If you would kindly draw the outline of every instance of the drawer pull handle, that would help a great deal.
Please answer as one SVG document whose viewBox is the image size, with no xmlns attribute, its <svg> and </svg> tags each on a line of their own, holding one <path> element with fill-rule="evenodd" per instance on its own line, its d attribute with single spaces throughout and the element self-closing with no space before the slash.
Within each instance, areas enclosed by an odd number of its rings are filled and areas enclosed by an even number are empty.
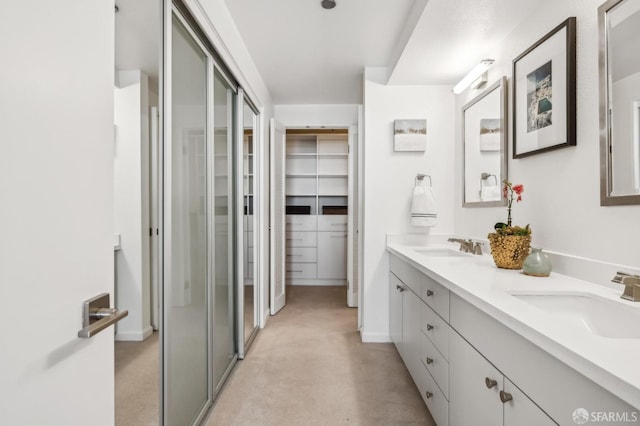
<svg viewBox="0 0 640 426">
<path fill-rule="evenodd" d="M 433 393 L 429 391 L 425 391 L 427 392 L 425 394 L 427 399 L 429 399 L 433 397 Z"/>
<path fill-rule="evenodd" d="M 405 291 L 405 288 L 399 285 L 396 285 L 396 289 L 400 291 L 401 292 Z"/>
<path fill-rule="evenodd" d="M 505 403 L 512 400 L 513 399 L 512 395 L 503 391 L 500 391 L 500 400 L 504 403 Z"/>
<path fill-rule="evenodd" d="M 286 238 L 287 241 L 300 240 L 302 240 L 302 238 Z"/>
<path fill-rule="evenodd" d="M 433 363 L 433 359 L 428 357 L 426 358 L 426 362 L 428 365 Z"/>
<path fill-rule="evenodd" d="M 433 296 L 434 294 L 435 293 L 431 290 L 427 290 L 426 293 L 427 296 Z"/>
<path fill-rule="evenodd" d="M 333 223 L 329 225 L 333 226 L 346 226 L 346 224 L 342 223 Z"/>
<path fill-rule="evenodd" d="M 347 234 L 343 234 L 345 235 L 331 235 L 331 238 L 346 238 L 347 236 Z"/>
<path fill-rule="evenodd" d="M 287 257 L 300 257 L 303 255 L 299 254 L 286 254 Z"/>
<path fill-rule="evenodd" d="M 286 272 L 297 273 L 301 273 L 304 271 L 300 270 L 288 270 Z"/>
<path fill-rule="evenodd" d="M 430 331 L 435 327 L 430 324 L 427 324 L 426 329 L 427 327 L 427 331 Z"/>
<path fill-rule="evenodd" d="M 497 385 L 497 381 L 486 377 L 485 379 L 485 383 L 487 388 L 490 389 Z"/>
</svg>

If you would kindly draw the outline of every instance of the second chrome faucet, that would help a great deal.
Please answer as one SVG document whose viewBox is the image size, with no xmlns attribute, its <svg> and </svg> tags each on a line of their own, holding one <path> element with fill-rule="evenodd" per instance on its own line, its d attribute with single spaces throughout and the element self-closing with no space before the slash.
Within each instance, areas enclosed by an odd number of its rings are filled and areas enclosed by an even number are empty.
<svg viewBox="0 0 640 426">
<path fill-rule="evenodd" d="M 472 253 L 475 255 L 482 255 L 482 247 L 483 243 L 477 241 L 475 242 L 470 239 L 465 240 L 457 238 L 449 238 L 448 241 L 451 242 L 456 242 L 460 244 L 459 250 L 466 253 Z"/>
</svg>

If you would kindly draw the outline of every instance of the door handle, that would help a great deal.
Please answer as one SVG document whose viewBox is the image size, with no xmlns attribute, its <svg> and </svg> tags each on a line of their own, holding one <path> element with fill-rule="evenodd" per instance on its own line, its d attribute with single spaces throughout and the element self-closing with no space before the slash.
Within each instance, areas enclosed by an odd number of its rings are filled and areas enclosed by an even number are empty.
<svg viewBox="0 0 640 426">
<path fill-rule="evenodd" d="M 118 310 L 114 308 L 110 308 L 110 297 L 108 293 L 104 293 L 83 302 L 83 328 L 78 331 L 78 338 L 89 338 L 93 336 L 113 324 L 128 316 L 128 310 Z"/>
</svg>

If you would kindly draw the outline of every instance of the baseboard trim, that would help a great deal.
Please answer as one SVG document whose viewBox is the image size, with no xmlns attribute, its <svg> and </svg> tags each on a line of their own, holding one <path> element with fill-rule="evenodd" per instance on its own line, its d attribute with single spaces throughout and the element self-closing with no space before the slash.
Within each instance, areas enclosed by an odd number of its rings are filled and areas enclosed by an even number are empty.
<svg viewBox="0 0 640 426">
<path fill-rule="evenodd" d="M 115 336 L 115 341 L 142 341 L 144 340 L 153 334 L 153 329 L 151 326 L 147 326 L 141 331 L 118 331 Z"/>
<path fill-rule="evenodd" d="M 392 342 L 391 338 L 389 334 L 381 333 L 367 333 L 360 331 L 362 343 L 390 343 Z"/>
</svg>

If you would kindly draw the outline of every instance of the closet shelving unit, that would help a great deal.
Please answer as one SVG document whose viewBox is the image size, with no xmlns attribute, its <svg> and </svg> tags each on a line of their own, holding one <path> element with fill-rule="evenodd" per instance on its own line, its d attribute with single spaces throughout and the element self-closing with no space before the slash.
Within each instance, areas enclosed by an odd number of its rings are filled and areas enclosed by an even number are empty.
<svg viewBox="0 0 640 426">
<path fill-rule="evenodd" d="M 288 284 L 307 285 L 346 285 L 346 259 L 348 196 L 348 132 L 312 132 L 287 132 L 285 176 L 286 214 L 286 239 L 287 255 L 286 275 Z"/>
</svg>

